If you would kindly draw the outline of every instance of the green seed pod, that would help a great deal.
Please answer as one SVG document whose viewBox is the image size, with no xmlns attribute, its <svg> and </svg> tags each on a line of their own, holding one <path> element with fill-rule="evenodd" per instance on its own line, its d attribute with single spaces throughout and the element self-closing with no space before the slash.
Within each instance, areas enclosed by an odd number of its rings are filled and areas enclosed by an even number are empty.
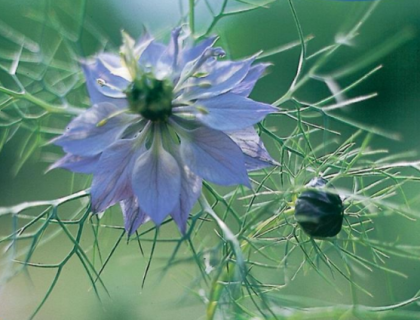
<svg viewBox="0 0 420 320">
<path fill-rule="evenodd" d="M 334 193 L 328 192 L 321 189 L 329 182 L 322 178 L 316 178 L 312 179 L 306 186 L 312 189 L 304 191 L 300 194 L 296 202 L 295 209 L 295 219 L 306 234 L 315 237 L 332 237 L 338 234 L 341 229 L 343 221 L 343 204 L 339 195 Z"/>
<path fill-rule="evenodd" d="M 127 99 L 129 103 L 130 109 L 132 112 L 141 114 L 145 118 L 152 121 L 166 121 L 172 113 L 173 88 L 169 80 L 160 80 L 153 78 L 150 74 L 146 74 L 132 82 L 126 90 Z"/>
</svg>

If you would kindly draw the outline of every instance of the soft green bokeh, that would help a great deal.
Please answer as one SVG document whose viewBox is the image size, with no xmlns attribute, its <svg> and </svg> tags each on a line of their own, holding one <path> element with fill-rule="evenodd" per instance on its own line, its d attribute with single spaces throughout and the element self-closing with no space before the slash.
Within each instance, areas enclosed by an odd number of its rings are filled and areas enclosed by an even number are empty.
<svg viewBox="0 0 420 320">
<path fill-rule="evenodd" d="M 79 263 L 75 258 L 66 268 L 51 297 L 38 315 L 38 319 L 82 320 L 133 319 L 172 319 L 195 320 L 204 315 L 204 305 L 195 293 L 190 293 L 188 287 L 198 271 L 194 264 L 172 267 L 163 280 L 159 272 L 172 250 L 173 244 L 159 244 L 145 288 L 141 289 L 142 275 L 148 258 L 142 257 L 135 243 L 120 246 L 104 273 L 103 279 L 110 291 L 111 300 L 103 293 L 104 304 L 99 304 Z M 413 39 L 379 61 L 384 68 L 353 92 L 352 96 L 376 92 L 380 93 L 377 98 L 347 108 L 342 114 L 364 123 L 401 133 L 403 139 L 398 142 L 376 137 L 373 142 L 375 147 L 388 148 L 393 152 L 420 151 L 418 139 L 420 112 L 418 105 L 420 98 L 420 2 L 416 0 L 384 0 L 349 49 L 328 65 L 328 71 L 346 65 L 367 54 L 372 54 L 377 46 L 406 28 L 416 31 Z M 180 19 L 178 0 L 142 0 L 88 0 L 85 15 L 90 21 L 109 36 L 110 43 L 115 47 L 120 43 L 120 30 L 125 29 L 136 38 L 141 33 L 144 24 L 155 34 L 167 36 L 169 30 L 177 24 Z M 261 9 L 222 20 L 215 31 L 221 35 L 221 44 L 228 49 L 233 58 L 240 58 L 296 40 L 297 34 L 286 0 L 278 0 L 267 9 Z M 47 165 L 34 156 L 16 176 L 12 176 L 12 168 L 17 156 L 18 135 L 7 145 L 0 155 L 0 207 L 27 201 L 53 198 L 69 194 L 72 175 L 63 171 L 56 171 L 43 175 Z M 305 34 L 315 35 L 308 48 L 311 52 L 332 42 L 336 35 L 349 29 L 367 8 L 368 3 L 325 0 L 297 0 L 296 7 Z M 29 274 L 21 274 L 0 291 L 0 318 L 7 320 L 24 319 L 33 311 L 52 279 L 53 273 L 49 270 L 31 270 Z M 284 93 L 294 76 L 300 50 L 296 49 L 269 58 L 274 65 L 269 75 L 259 82 L 253 94 L 254 99 L 271 102 Z M 344 294 L 340 296 L 327 286 L 322 279 L 310 272 L 288 285 L 283 294 L 321 298 L 329 302 L 351 302 L 352 298 L 344 279 L 336 279 Z M 42 1 L 12 1 L 0 0 L 0 20 L 30 37 L 34 23 L 22 14 L 29 9 L 39 9 L 46 4 Z M 389 265 L 409 275 L 409 281 L 390 278 L 395 301 L 409 298 L 419 289 L 420 269 L 418 262 L 392 258 Z M 380 231 L 389 240 L 403 239 L 407 242 L 420 245 L 418 234 L 419 224 L 391 218 L 381 221 Z M 371 305 L 384 305 L 392 302 L 384 273 L 376 271 L 365 278 L 366 288 L 374 294 L 374 299 L 359 294 L 360 302 Z M 43 247 L 35 259 L 42 261 L 56 261 L 69 246 L 65 237 L 59 237 Z M 119 231 L 108 230 L 102 237 L 104 251 L 108 252 L 119 236 Z M 203 4 L 199 4 L 197 10 L 198 31 L 210 21 Z M 319 86 L 307 86 L 303 98 L 310 101 L 327 89 Z M 88 55 L 94 53 L 96 49 L 86 37 L 82 49 Z M 163 227 L 161 237 L 177 234 L 176 227 Z M 3 235 L 11 228 L 10 221 L 1 219 L 0 231 Z M 330 121 L 328 126 L 348 133 L 352 130 Z M 147 257 L 150 249 L 150 242 L 142 243 Z M 87 237 L 84 242 L 87 248 L 92 239 Z M 81 5 L 79 1 L 68 0 L 75 6 Z M 182 251 L 188 258 L 189 252 L 186 247 Z M 413 189 L 410 193 L 414 196 L 419 190 Z M 274 274 L 266 277 L 271 280 Z"/>
</svg>

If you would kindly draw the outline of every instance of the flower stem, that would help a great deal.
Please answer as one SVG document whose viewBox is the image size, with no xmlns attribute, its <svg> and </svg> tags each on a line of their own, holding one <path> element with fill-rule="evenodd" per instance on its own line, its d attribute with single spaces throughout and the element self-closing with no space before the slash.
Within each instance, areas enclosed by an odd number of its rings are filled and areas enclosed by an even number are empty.
<svg viewBox="0 0 420 320">
<path fill-rule="evenodd" d="M 80 114 L 83 110 L 78 108 L 70 107 L 61 107 L 50 104 L 34 96 L 27 92 L 17 92 L 0 86 L 0 92 L 4 93 L 10 96 L 15 99 L 21 99 L 26 100 L 40 107 L 46 111 L 51 113 L 55 113 L 66 114 L 76 115 Z"/>
<path fill-rule="evenodd" d="M 245 261 L 239 261 L 238 256 L 238 250 L 234 248 L 236 258 L 235 265 L 227 258 L 225 267 L 221 268 L 213 279 L 206 311 L 207 316 L 207 320 L 213 320 L 216 314 L 217 308 L 224 289 L 226 285 L 233 282 L 237 282 L 237 274 L 234 270 L 238 263 L 245 263 Z M 249 224 L 251 230 L 246 238 L 239 243 L 240 251 L 239 257 L 243 257 L 243 253 L 250 247 L 250 239 L 255 238 L 260 234 L 279 224 L 289 216 L 294 214 L 294 208 L 289 208 L 280 214 L 273 216 L 266 220 L 261 221 L 254 227 Z M 199 202 L 203 209 L 213 217 L 224 232 L 226 238 L 231 241 L 232 245 L 238 244 L 237 236 L 241 236 L 241 234 L 235 236 L 229 231 L 227 238 L 225 231 L 227 227 L 221 219 L 217 216 L 208 203 L 204 196 L 200 196 Z M 246 276 L 242 271 L 242 277 Z M 234 237 L 234 242 L 232 239 Z"/>
</svg>

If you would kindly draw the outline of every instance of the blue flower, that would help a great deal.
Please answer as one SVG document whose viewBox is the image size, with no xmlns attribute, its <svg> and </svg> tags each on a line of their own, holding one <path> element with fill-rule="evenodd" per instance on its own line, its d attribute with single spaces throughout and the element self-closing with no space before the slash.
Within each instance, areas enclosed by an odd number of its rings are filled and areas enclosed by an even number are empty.
<svg viewBox="0 0 420 320">
<path fill-rule="evenodd" d="M 268 64 L 253 64 L 255 57 L 238 61 L 218 60 L 226 54 L 222 49 L 214 46 L 216 38 L 208 38 L 195 45 L 189 44 L 190 39 L 178 29 L 173 30 L 168 46 L 156 41 L 147 33 L 136 43 L 123 32 L 124 41 L 119 56 L 105 52 L 82 64 L 92 107 L 71 121 L 65 133 L 53 141 L 62 148 L 67 154 L 51 167 L 65 168 L 75 172 L 92 173 L 91 199 L 93 212 L 101 212 L 118 202 L 122 206 L 126 231 L 131 235 L 143 223 L 149 219 L 159 226 L 169 214 L 175 221 L 181 232 L 185 232 L 188 217 L 201 192 L 202 179 L 221 185 L 228 186 L 240 184 L 251 187 L 247 172 L 276 164 L 266 150 L 253 125 L 262 120 L 267 114 L 277 112 L 276 108 L 264 103 L 253 101 L 247 97 L 265 70 Z"/>
</svg>

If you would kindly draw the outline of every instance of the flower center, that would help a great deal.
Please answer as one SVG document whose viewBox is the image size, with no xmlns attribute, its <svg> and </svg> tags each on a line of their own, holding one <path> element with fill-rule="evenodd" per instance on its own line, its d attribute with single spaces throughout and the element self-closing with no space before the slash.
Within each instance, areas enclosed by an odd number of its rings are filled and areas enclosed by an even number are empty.
<svg viewBox="0 0 420 320">
<path fill-rule="evenodd" d="M 125 91 L 129 103 L 130 111 L 141 114 L 145 118 L 152 121 L 166 121 L 172 112 L 173 88 L 171 81 L 167 79 L 159 80 L 148 74 L 146 74 L 134 80 Z"/>
</svg>

